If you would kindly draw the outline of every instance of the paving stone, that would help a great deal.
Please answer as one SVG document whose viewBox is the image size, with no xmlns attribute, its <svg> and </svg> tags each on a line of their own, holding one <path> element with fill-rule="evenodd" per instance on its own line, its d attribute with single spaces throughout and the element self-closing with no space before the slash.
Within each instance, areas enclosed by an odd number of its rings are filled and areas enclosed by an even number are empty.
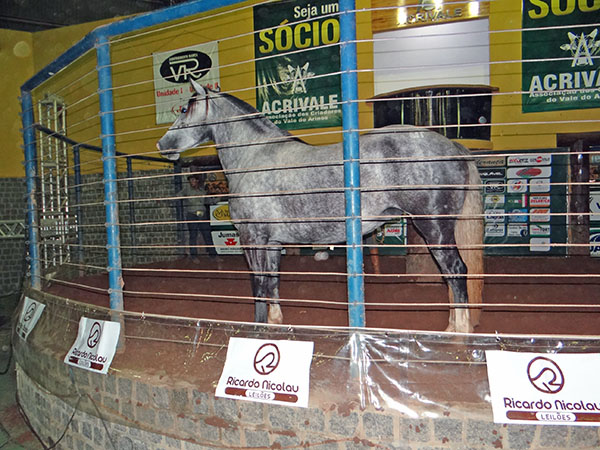
<svg viewBox="0 0 600 450">
<path fill-rule="evenodd" d="M 507 425 L 506 429 L 507 433 L 508 447 L 512 450 L 524 450 L 532 448 L 533 443 L 535 438 L 536 426 L 518 425 Z"/>
<path fill-rule="evenodd" d="M 363 424 L 367 438 L 374 438 L 379 440 L 392 439 L 394 435 L 393 418 L 387 415 L 370 413 L 365 413 L 363 416 Z"/>
<path fill-rule="evenodd" d="M 329 428 L 332 433 L 343 436 L 352 436 L 356 431 L 357 426 L 359 421 L 359 417 L 357 413 L 353 412 L 346 416 L 341 415 L 337 414 L 332 414 L 329 419 Z"/>
</svg>

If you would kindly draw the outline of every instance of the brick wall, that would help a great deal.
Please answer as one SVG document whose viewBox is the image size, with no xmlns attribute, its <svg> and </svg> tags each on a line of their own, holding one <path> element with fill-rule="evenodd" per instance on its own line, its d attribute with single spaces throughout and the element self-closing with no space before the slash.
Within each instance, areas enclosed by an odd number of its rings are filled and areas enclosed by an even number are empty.
<svg viewBox="0 0 600 450">
<path fill-rule="evenodd" d="M 135 202 L 129 202 L 127 181 L 118 181 L 120 237 L 123 267 L 168 260 L 177 258 L 184 251 L 175 247 L 179 241 L 177 230 L 175 204 L 174 200 L 156 200 L 172 198 L 175 192 L 172 176 L 160 177 L 173 172 L 170 168 L 165 170 L 141 171 L 134 173 L 134 194 Z M 88 174 L 82 176 L 81 205 L 81 230 L 83 238 L 83 262 L 85 272 L 92 273 L 104 270 L 107 266 L 104 190 L 101 174 Z M 19 289 L 23 272 L 28 269 L 24 259 L 26 242 L 24 238 L 0 239 L 0 294 L 15 292 Z M 0 178 L 0 191 L 2 195 L 0 202 L 0 220 L 20 220 L 25 222 L 26 206 L 26 188 L 24 178 Z M 71 188 L 70 210 L 73 215 L 78 213 L 74 189 Z M 134 207 L 134 222 L 138 224 L 146 222 L 166 222 L 153 225 L 143 225 L 131 226 L 130 205 Z M 71 249 L 71 261 L 79 262 L 79 247 L 74 245 Z M 127 174 L 119 173 L 119 179 L 125 178 Z M 71 178 L 71 187 L 75 184 Z M 76 242 L 75 233 L 72 241 Z"/>
<path fill-rule="evenodd" d="M 8 239 L 0 239 L 0 295 L 18 291 L 20 288 L 20 283 L 23 273 L 26 269 L 26 265 L 24 262 L 25 242 L 25 238 L 12 238 Z M 25 222 L 26 207 L 25 198 L 26 190 L 24 178 L 0 178 L 0 191 L 1 195 L 0 206 L 0 221 L 5 220 L 17 220 Z"/>
<path fill-rule="evenodd" d="M 409 386 L 412 393 L 398 391 L 384 401 L 366 393 L 370 388 L 389 390 L 390 379 L 375 382 L 378 363 L 371 360 L 369 378 L 361 380 L 352 375 L 347 353 L 353 334 L 342 330 L 295 329 L 291 327 L 257 329 L 253 326 L 191 320 L 126 316 L 127 335 L 124 353 L 116 356 L 107 376 L 65 365 L 62 360 L 75 338 L 78 318 L 85 312 L 85 317 L 108 318 L 109 312 L 100 308 L 82 307 L 41 292 L 29 291 L 28 295 L 47 304 L 42 318 L 26 342 L 17 336 L 13 337 L 17 367 L 19 400 L 35 430 L 49 445 L 67 430 L 58 448 L 95 449 L 113 448 L 194 450 L 232 448 L 311 448 L 333 450 L 381 448 L 410 450 L 453 449 L 530 449 L 547 448 L 594 449 L 600 446 L 599 427 L 504 425 L 493 424 L 485 376 L 485 364 L 439 364 L 439 357 L 446 355 L 455 362 L 466 355 L 465 348 L 498 348 L 493 337 L 470 338 L 462 343 L 458 338 L 434 336 L 427 342 L 428 352 L 415 361 L 399 360 L 396 367 L 403 376 L 397 380 Z M 257 331 L 264 339 L 310 339 L 316 344 L 311 371 L 311 388 L 309 408 L 299 408 L 217 398 L 213 393 L 225 359 L 227 336 L 256 336 Z M 407 333 L 391 331 L 379 337 L 361 333 L 360 342 L 374 352 L 369 340 L 374 339 L 378 349 L 410 346 L 417 338 Z M 131 362 L 134 356 L 142 356 L 146 363 L 137 369 Z M 419 367 L 428 367 L 426 380 L 419 377 Z M 428 358 L 436 359 L 437 364 L 428 364 Z"/>
<path fill-rule="evenodd" d="M 128 182 L 125 173 L 119 173 L 118 190 L 119 227 L 121 248 L 122 266 L 129 266 L 173 259 L 178 256 L 178 248 L 161 248 L 161 246 L 171 246 L 177 243 L 177 226 L 175 222 L 175 202 L 171 200 L 156 200 L 174 196 L 173 177 L 160 177 L 173 171 L 172 170 L 138 171 L 133 174 L 134 202 L 129 202 Z M 80 261 L 80 251 L 78 246 L 73 246 L 71 250 L 72 260 L 82 264 L 85 272 L 92 273 L 104 270 L 107 266 L 105 214 L 103 176 L 99 174 L 84 174 L 82 178 L 81 199 L 78 205 L 73 187 L 70 193 L 70 207 L 72 214 L 81 216 L 79 222 L 83 242 L 82 261 Z M 153 225 L 139 225 L 145 222 L 164 222 Z M 138 225 L 132 226 L 131 207 L 134 211 L 133 222 Z M 71 186 L 76 185 L 71 178 Z"/>
</svg>

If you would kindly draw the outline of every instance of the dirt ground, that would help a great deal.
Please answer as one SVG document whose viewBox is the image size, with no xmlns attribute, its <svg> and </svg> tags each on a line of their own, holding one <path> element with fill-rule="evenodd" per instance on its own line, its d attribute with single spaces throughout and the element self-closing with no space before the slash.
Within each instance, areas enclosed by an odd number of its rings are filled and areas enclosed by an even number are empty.
<svg viewBox="0 0 600 450">
<path fill-rule="evenodd" d="M 599 335 L 600 329 L 600 260 L 587 257 L 524 258 L 486 257 L 484 302 L 480 323 L 475 332 L 484 333 Z M 132 270 L 124 269 L 124 302 L 126 310 L 149 313 L 222 320 L 251 321 L 253 317 L 250 276 L 244 258 L 236 255 L 213 258 L 203 257 L 198 265 L 187 259 L 144 266 Z M 441 280 L 407 273 L 407 257 L 380 257 L 380 274 L 374 276 L 373 260 L 365 258 L 365 274 L 366 322 L 367 327 L 418 330 L 444 330 L 448 320 L 448 307 L 426 304 L 447 303 L 447 290 Z M 280 293 L 285 324 L 295 325 L 348 325 L 346 297 L 345 257 L 334 256 L 325 261 L 315 261 L 311 256 L 283 256 Z M 54 283 L 45 290 L 60 296 L 108 307 L 108 295 L 86 287 L 75 287 Z M 107 275 L 103 274 L 72 280 L 86 286 L 105 289 L 109 286 Z M 315 303 L 311 301 L 325 301 L 330 303 Z M 425 303 L 417 307 L 413 303 Z"/>
</svg>

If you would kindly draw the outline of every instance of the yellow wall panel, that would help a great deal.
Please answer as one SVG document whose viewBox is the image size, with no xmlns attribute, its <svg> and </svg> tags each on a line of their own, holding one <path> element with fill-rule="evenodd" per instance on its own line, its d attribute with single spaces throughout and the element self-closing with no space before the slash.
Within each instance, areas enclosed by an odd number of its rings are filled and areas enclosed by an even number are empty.
<svg viewBox="0 0 600 450">
<path fill-rule="evenodd" d="M 24 81 L 32 76 L 34 72 L 33 65 L 33 45 L 31 33 L 0 29 L 0 66 L 2 70 L 2 83 L 0 83 L 0 96 L 3 100 L 2 108 L 0 108 L 0 132 L 3 137 L 0 152 L 1 159 L 0 168 L 0 177 L 24 177 L 24 172 L 21 130 L 22 126 L 20 115 L 21 108 L 19 100 L 20 92 L 20 87 Z"/>
</svg>

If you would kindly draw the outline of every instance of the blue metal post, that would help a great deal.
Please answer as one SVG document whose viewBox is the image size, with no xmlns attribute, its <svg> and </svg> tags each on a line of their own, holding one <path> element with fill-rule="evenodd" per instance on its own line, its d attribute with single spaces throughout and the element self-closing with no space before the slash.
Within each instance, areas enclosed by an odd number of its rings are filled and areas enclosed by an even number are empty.
<svg viewBox="0 0 600 450">
<path fill-rule="evenodd" d="M 344 132 L 343 142 L 345 193 L 347 253 L 347 274 L 349 310 L 349 327 L 365 327 L 363 258 L 362 247 L 362 234 L 360 192 L 360 169 L 358 108 L 357 66 L 355 4 L 355 0 L 340 0 L 340 45 L 343 128 Z"/>
<path fill-rule="evenodd" d="M 80 147 L 77 145 L 73 147 L 74 167 L 75 196 L 76 204 L 77 223 L 78 225 L 77 230 L 78 252 L 77 250 L 78 258 L 78 263 L 82 264 L 84 260 L 83 241 L 83 230 L 82 226 L 83 222 L 83 214 L 81 205 L 82 203 L 81 188 L 82 182 L 80 160 Z"/>
<path fill-rule="evenodd" d="M 37 191 L 36 185 L 37 175 L 37 150 L 35 141 L 33 104 L 30 90 L 21 90 L 21 97 L 22 118 L 24 146 L 27 198 L 27 220 L 28 230 L 31 283 L 32 288 L 37 289 L 41 289 L 41 273 L 39 257 L 38 228 L 37 201 L 36 197 Z"/>
<path fill-rule="evenodd" d="M 115 138 L 112 83 L 112 76 L 109 39 L 105 36 L 99 36 L 96 51 L 97 55 L 101 132 L 105 200 L 108 264 L 110 308 L 119 311 L 123 310 L 122 277 L 122 267 L 118 220 L 118 199 Z"/>
</svg>

